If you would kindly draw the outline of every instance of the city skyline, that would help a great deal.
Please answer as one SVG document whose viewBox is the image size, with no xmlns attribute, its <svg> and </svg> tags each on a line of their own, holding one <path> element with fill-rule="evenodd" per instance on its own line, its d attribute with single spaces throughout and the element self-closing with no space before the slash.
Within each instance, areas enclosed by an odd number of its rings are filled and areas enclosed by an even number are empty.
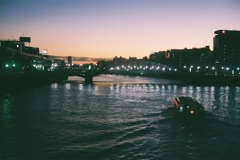
<svg viewBox="0 0 240 160">
<path fill-rule="evenodd" d="M 7 1 L 4 0 L 0 2 L 0 27 L 1 25 L 0 36 L 1 39 L 17 39 L 21 36 L 31 37 L 31 46 L 39 47 L 41 52 L 46 49 L 49 55 L 60 56 L 87 57 L 91 59 L 98 58 L 112 58 L 116 56 L 141 58 L 148 55 L 152 52 L 171 49 L 198 48 L 209 46 L 212 50 L 214 31 L 221 29 L 232 30 L 240 30 L 240 2 L 236 0 L 230 0 L 191 1 L 187 0 L 179 1 L 165 1 L 161 0 L 157 1 L 137 0 L 128 1 L 122 0 L 110 1 L 106 0 L 100 1 L 67 1 L 63 0 L 59 1 L 47 1 L 43 0 L 39 1 L 30 1 L 26 0 L 18 1 L 13 0 Z"/>
</svg>

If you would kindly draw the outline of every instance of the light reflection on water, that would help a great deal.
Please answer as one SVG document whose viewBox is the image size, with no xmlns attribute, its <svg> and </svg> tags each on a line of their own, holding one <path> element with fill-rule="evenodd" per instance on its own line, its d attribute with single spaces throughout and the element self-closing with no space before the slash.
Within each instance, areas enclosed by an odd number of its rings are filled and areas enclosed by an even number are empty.
<svg viewBox="0 0 240 160">
<path fill-rule="evenodd" d="M 206 157 L 210 159 L 220 159 L 223 157 L 234 155 L 233 159 L 238 156 L 240 127 L 240 87 L 216 86 L 197 86 L 180 84 L 172 81 L 154 78 L 121 76 L 98 76 L 93 84 L 84 84 L 83 78 L 73 77 L 66 81 L 38 87 L 22 91 L 0 92 L 0 159 L 36 159 L 37 156 L 40 159 L 120 159 L 121 157 L 125 159 L 186 159 L 190 158 L 197 159 L 202 159 Z M 173 113 L 173 97 L 182 95 L 194 97 L 203 104 L 207 113 L 205 122 L 194 122 L 188 119 L 182 121 L 176 118 Z"/>
</svg>

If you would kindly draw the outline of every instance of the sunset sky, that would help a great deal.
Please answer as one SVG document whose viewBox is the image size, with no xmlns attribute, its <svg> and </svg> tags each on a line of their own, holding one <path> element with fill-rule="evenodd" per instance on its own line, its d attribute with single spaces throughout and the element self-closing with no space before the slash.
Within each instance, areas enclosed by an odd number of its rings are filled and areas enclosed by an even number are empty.
<svg viewBox="0 0 240 160">
<path fill-rule="evenodd" d="M 47 49 L 49 55 L 62 56 L 71 56 L 97 58 L 112 58 L 116 56 L 121 56 L 126 58 L 133 57 L 141 58 L 148 55 L 152 52 L 174 49 L 192 48 L 195 47 L 200 48 L 209 45 L 212 50 L 214 31 L 219 29 L 240 30 L 240 0 L 141 0 L 44 0 L 0 0 L 0 39 L 18 39 L 20 36 L 31 37 L 31 46 L 39 47 L 41 53 L 43 49 Z"/>
</svg>

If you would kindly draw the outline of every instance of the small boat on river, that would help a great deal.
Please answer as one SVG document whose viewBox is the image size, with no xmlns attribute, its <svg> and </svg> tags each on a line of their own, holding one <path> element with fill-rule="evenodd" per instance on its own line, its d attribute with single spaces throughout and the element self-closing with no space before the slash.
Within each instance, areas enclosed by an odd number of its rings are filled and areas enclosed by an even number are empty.
<svg viewBox="0 0 240 160">
<path fill-rule="evenodd" d="M 174 104 L 176 111 L 178 115 L 192 116 L 196 117 L 194 116 L 203 116 L 205 115 L 204 108 L 196 99 L 191 97 L 179 96 L 180 97 L 175 97 L 174 100 Z"/>
</svg>

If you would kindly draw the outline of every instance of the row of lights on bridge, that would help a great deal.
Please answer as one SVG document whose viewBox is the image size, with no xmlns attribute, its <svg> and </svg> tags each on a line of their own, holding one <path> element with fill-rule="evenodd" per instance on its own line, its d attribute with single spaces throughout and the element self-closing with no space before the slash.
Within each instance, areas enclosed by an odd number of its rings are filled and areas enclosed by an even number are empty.
<svg viewBox="0 0 240 160">
<path fill-rule="evenodd" d="M 6 64 L 5 66 L 6 68 L 11 67 L 15 67 L 17 65 L 13 63 L 14 64 Z"/>
<path fill-rule="evenodd" d="M 156 67 L 152 66 L 149 68 L 148 66 L 144 67 L 140 66 L 139 67 L 135 66 L 131 67 L 131 66 L 126 67 L 124 66 L 119 67 L 117 66 L 118 67 L 114 68 L 113 67 L 109 69 L 112 70 L 116 69 L 119 70 L 124 69 L 128 71 L 129 70 L 134 70 L 132 69 L 137 70 L 135 69 L 140 70 L 148 70 L 146 69 L 153 70 L 161 70 L 165 71 L 166 70 L 173 71 L 177 71 L 177 69 L 175 69 L 163 67 L 162 68 L 159 66 Z"/>
<path fill-rule="evenodd" d="M 212 68 L 210 69 L 215 70 L 217 68 L 213 66 L 212 67 L 206 66 L 205 68 L 207 69 Z M 225 70 L 223 69 L 230 70 L 230 68 L 228 67 L 221 67 L 221 69 L 222 69 Z M 198 69 L 201 69 L 201 67 L 199 66 L 195 67 Z M 188 67 L 190 68 L 194 68 L 193 64 L 192 66 Z M 240 70 L 240 68 L 238 67 L 235 69 Z M 187 68 L 187 66 L 183 66 L 183 68 Z"/>
</svg>

